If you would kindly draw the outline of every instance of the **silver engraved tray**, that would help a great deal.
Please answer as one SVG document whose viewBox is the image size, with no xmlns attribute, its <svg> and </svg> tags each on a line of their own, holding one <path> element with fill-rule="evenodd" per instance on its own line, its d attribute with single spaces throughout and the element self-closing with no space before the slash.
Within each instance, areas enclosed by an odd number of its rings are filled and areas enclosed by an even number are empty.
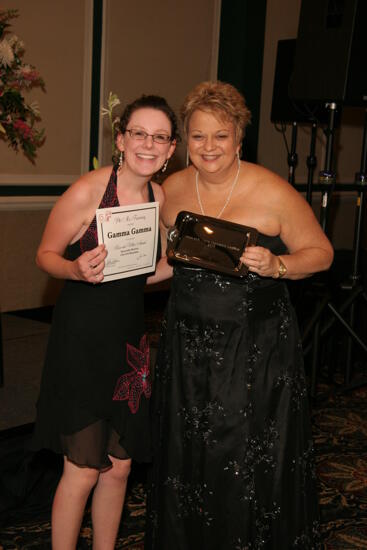
<svg viewBox="0 0 367 550">
<path fill-rule="evenodd" d="M 168 260 L 173 260 L 238 277 L 245 277 L 249 269 L 240 260 L 245 248 L 256 244 L 258 233 L 256 229 L 231 222 L 186 211 L 179 211 L 174 226 L 168 230 L 167 253 Z"/>
</svg>

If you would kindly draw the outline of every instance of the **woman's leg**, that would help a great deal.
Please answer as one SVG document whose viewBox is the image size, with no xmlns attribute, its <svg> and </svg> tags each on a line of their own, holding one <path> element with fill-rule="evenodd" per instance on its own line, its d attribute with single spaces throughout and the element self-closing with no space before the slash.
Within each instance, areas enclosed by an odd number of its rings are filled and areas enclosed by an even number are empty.
<svg viewBox="0 0 367 550">
<path fill-rule="evenodd" d="M 98 480 L 99 471 L 95 469 L 86 467 L 80 467 L 69 461 L 64 456 L 64 469 L 54 497 L 52 509 L 52 550 L 75 550 L 86 503 L 90 492 Z"/>
<path fill-rule="evenodd" d="M 114 549 L 122 512 L 126 491 L 127 482 L 131 466 L 131 459 L 120 460 L 110 456 L 110 459 L 113 465 L 110 469 L 100 473 L 99 479 L 94 491 L 92 505 L 93 537 L 93 550 L 112 550 Z"/>
</svg>

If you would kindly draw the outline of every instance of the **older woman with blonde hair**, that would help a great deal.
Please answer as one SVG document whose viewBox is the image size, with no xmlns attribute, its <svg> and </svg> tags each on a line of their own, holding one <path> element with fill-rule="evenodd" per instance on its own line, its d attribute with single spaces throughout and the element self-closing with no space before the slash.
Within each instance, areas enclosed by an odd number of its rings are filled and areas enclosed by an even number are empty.
<svg viewBox="0 0 367 550">
<path fill-rule="evenodd" d="M 333 258 L 333 250 L 308 204 L 299 193 L 284 180 L 264 167 L 240 160 L 241 141 L 251 116 L 243 97 L 232 85 L 220 82 L 202 82 L 186 97 L 181 112 L 191 165 L 166 179 L 164 186 L 166 200 L 161 214 L 166 228 L 174 225 L 179 210 L 255 228 L 258 232 L 257 244 L 246 248 L 240 259 L 249 271 L 245 277 L 237 277 L 200 266 L 176 262 L 155 373 L 154 423 L 155 459 L 149 505 L 147 547 L 156 550 L 221 550 L 318 548 L 318 506 L 313 460 L 313 449 L 301 346 L 295 313 L 291 305 L 285 280 L 303 278 L 329 268 Z"/>
</svg>

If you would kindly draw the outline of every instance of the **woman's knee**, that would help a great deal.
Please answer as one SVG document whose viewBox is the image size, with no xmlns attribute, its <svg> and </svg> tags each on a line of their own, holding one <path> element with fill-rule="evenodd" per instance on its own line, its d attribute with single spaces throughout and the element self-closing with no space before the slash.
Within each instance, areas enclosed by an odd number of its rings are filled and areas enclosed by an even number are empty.
<svg viewBox="0 0 367 550">
<path fill-rule="evenodd" d="M 77 465 L 66 459 L 65 458 L 64 465 L 63 478 L 65 482 L 73 484 L 74 489 L 78 488 L 82 491 L 90 491 L 96 484 L 98 480 L 100 473 L 97 469 L 86 467 L 82 467 Z"/>
<path fill-rule="evenodd" d="M 112 467 L 107 471 L 102 474 L 102 475 L 114 480 L 119 481 L 127 481 L 131 470 L 131 459 L 118 459 L 114 457 L 110 456 L 109 457 L 112 463 Z"/>
</svg>

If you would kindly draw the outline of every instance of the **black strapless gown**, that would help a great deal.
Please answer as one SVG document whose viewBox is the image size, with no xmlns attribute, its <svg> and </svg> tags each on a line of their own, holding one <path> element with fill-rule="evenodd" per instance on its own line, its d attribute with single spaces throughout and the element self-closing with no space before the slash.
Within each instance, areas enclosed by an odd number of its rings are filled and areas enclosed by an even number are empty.
<svg viewBox="0 0 367 550">
<path fill-rule="evenodd" d="M 296 319 L 285 282 L 250 274 L 243 280 L 223 276 L 200 269 L 176 265 L 157 362 L 153 390 L 153 407 L 154 459 L 148 503 L 148 523 L 146 549 L 163 550 L 278 550 L 318 548 L 318 504 L 313 459 L 313 449 L 301 346 Z M 277 254 L 285 253 L 285 247 L 279 238 L 260 235 L 259 245 L 267 247 Z"/>
<path fill-rule="evenodd" d="M 96 284 L 67 280 L 55 307 L 41 384 L 32 449 L 46 448 L 65 455 L 72 461 L 79 465 L 103 469 L 111 465 L 108 454 L 121 459 L 130 457 L 142 462 L 151 461 L 150 420 L 150 404 L 151 386 L 149 352 L 144 327 L 144 290 L 147 274 L 139 276 Z M 98 245 L 95 217 L 90 226 L 80 240 L 69 247 L 68 256 L 73 259 Z M 115 166 L 99 208 L 118 206 L 116 168 Z M 154 201 L 153 189 L 149 183 L 149 200 Z"/>
</svg>

